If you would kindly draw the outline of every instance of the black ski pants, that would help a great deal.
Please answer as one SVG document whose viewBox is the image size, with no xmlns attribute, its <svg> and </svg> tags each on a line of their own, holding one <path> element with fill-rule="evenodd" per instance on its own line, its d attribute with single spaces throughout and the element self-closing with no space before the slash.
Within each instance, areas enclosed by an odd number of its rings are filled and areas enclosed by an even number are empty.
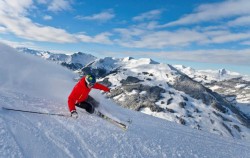
<svg viewBox="0 0 250 158">
<path fill-rule="evenodd" d="M 95 108 L 99 106 L 99 102 L 98 102 L 91 97 L 92 96 L 87 96 L 89 97 L 84 101 L 76 104 L 77 107 L 84 109 L 89 113 L 91 114 L 94 113 L 95 109 Z"/>
</svg>

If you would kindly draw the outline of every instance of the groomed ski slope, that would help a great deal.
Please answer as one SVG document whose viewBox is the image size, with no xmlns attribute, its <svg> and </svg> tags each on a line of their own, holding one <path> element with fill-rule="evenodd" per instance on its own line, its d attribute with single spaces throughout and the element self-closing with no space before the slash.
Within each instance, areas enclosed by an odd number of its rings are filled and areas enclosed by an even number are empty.
<svg viewBox="0 0 250 158">
<path fill-rule="evenodd" d="M 82 110 L 78 110 L 79 114 L 79 118 L 75 120 L 67 117 L 42 115 L 25 113 L 8 111 L 0 109 L 0 157 L 6 158 L 11 157 L 25 158 L 64 157 L 73 157 L 77 158 L 88 157 L 157 157 L 230 157 L 234 158 L 243 157 L 249 157 L 250 153 L 250 143 L 248 142 L 219 136 L 193 129 L 130 110 L 124 109 L 102 96 L 99 91 L 92 91 L 91 95 L 101 102 L 100 109 L 114 118 L 125 121 L 129 118 L 133 120 L 126 132 L 102 119 L 88 114 Z M 18 54 L 15 50 L 4 45 L 0 44 L 0 107 L 4 106 L 13 108 L 37 111 L 68 114 L 67 103 L 67 95 L 75 84 L 72 78 L 76 76 L 60 66 L 31 56 Z"/>
</svg>

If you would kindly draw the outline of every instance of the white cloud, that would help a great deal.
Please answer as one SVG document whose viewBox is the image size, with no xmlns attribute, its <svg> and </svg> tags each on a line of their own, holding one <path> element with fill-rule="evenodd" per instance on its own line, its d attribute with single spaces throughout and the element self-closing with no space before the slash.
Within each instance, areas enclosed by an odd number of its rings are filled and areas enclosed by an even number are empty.
<svg viewBox="0 0 250 158">
<path fill-rule="evenodd" d="M 232 33 L 234 32 L 226 31 L 205 31 L 207 32 L 203 32 L 205 33 L 203 34 L 207 36 L 207 40 L 203 41 L 199 41 L 202 43 L 207 43 L 216 44 L 223 43 L 234 42 L 238 42 L 242 40 L 245 40 L 250 38 L 250 32 Z"/>
<path fill-rule="evenodd" d="M 53 1 L 49 3 L 48 10 L 50 11 L 54 11 L 54 12 L 66 10 L 70 10 L 73 8 L 71 7 L 72 1 L 70 0 L 51 0 Z"/>
<path fill-rule="evenodd" d="M 162 10 L 158 9 L 159 10 L 152 10 L 148 12 L 142 13 L 141 15 L 134 17 L 133 18 L 134 21 L 139 21 L 150 20 L 159 18 L 161 13 L 162 13 Z"/>
<path fill-rule="evenodd" d="M 250 47 L 250 40 L 248 41 L 241 42 L 242 45 L 249 45 Z"/>
<path fill-rule="evenodd" d="M 78 40 L 74 37 L 74 35 L 67 33 L 65 30 L 56 28 L 53 27 L 40 25 L 36 23 L 33 23 L 30 19 L 25 17 L 17 16 L 0 15 L 0 24 L 6 27 L 7 30 L 21 38 L 38 41 L 56 42 L 60 43 L 75 42 Z"/>
<path fill-rule="evenodd" d="M 114 14 L 112 9 L 110 9 L 105 11 L 104 11 L 100 13 L 94 14 L 90 16 L 76 16 L 76 19 L 83 20 L 89 20 L 98 21 L 105 22 L 115 17 L 115 14 Z"/>
<path fill-rule="evenodd" d="M 250 15 L 248 16 L 244 16 L 234 19 L 236 20 L 230 21 L 228 23 L 228 25 L 231 26 L 250 26 Z"/>
<path fill-rule="evenodd" d="M 82 33 L 83 34 L 79 34 L 78 33 L 77 38 L 81 40 L 79 41 L 90 43 L 96 43 L 109 44 L 113 44 L 113 43 L 109 38 L 109 36 L 113 35 L 112 34 L 105 32 L 100 34 L 99 34 L 93 37 L 88 36 Z"/>
<path fill-rule="evenodd" d="M 165 57 L 169 59 L 180 60 L 192 61 L 199 62 L 205 62 L 222 63 L 235 64 L 250 65 L 249 60 L 250 62 L 250 49 L 238 50 L 217 49 L 216 49 L 212 50 L 198 50 L 186 51 L 166 52 L 157 53 L 156 55 L 160 57 Z"/>
<path fill-rule="evenodd" d="M 42 18 L 45 20 L 52 20 L 54 18 L 52 16 L 46 15 Z"/>
<path fill-rule="evenodd" d="M 110 34 L 106 33 L 103 33 L 96 35 L 92 37 L 90 36 L 84 35 L 84 38 L 83 38 L 81 34 L 78 33 L 74 34 L 68 33 L 66 30 L 49 26 L 42 25 L 37 23 L 35 23 L 30 19 L 27 17 L 28 11 L 28 9 L 34 7 L 32 1 L 28 0 L 12 0 L 16 2 L 13 4 L 9 2 L 11 1 L 0 1 L 0 32 L 3 33 L 7 32 L 16 35 L 17 37 L 34 41 L 40 41 L 58 43 L 69 43 L 82 42 L 103 43 L 101 42 L 108 44 L 112 43 L 109 39 Z M 46 1 L 40 1 L 40 3 L 44 2 Z M 47 17 L 48 20 L 51 17 Z M 82 39 L 90 39 L 88 40 L 84 40 Z M 17 12 L 14 11 L 17 10 Z M 60 2 L 62 1 L 57 1 Z M 19 4 L 21 5 L 16 5 Z"/>
<path fill-rule="evenodd" d="M 134 20 L 143 22 L 135 26 L 131 26 L 127 28 L 117 28 L 113 30 L 113 34 L 106 32 L 91 36 L 84 33 L 70 33 L 63 29 L 39 24 L 34 22 L 29 18 L 27 17 L 30 9 L 35 7 L 31 0 L 13 0 L 20 5 L 13 4 L 8 1 L 0 1 L 0 33 L 11 33 L 21 38 L 36 41 L 40 41 L 60 43 L 89 42 L 87 43 L 117 44 L 125 47 L 136 48 L 145 48 L 162 49 L 168 47 L 182 47 L 189 46 L 193 44 L 201 45 L 214 44 L 219 44 L 231 42 L 240 42 L 238 43 L 247 45 L 245 41 L 250 41 L 250 32 L 241 30 L 237 33 L 230 31 L 226 27 L 222 26 L 198 27 L 191 29 L 180 29 L 171 31 L 167 30 L 156 30 L 157 28 L 161 28 L 157 21 L 152 21 L 145 23 L 142 21 L 146 20 L 150 20 L 158 17 L 162 12 L 162 10 L 153 10 L 142 14 L 134 18 Z M 111 19 L 115 17 L 112 9 L 111 9 L 89 16 L 78 16 L 77 18 L 85 20 L 98 20 L 103 22 Z M 202 5 L 197 8 L 195 14 L 202 14 L 211 11 L 211 7 L 215 5 L 221 7 L 227 5 L 231 6 L 231 4 L 236 0 L 231 0 L 220 3 L 215 3 L 206 5 Z M 232 21 L 227 25 L 234 25 L 248 21 L 249 16 L 245 15 L 244 18 L 236 17 L 234 21 Z M 39 4 L 51 4 L 55 1 L 42 0 L 38 0 Z M 48 15 L 42 17 L 46 20 L 52 19 L 52 17 Z M 235 9 L 235 14 L 239 12 L 237 5 Z M 116 38 L 111 40 L 111 36 Z M 216 16 L 220 18 L 224 16 Z M 243 8 L 243 13 L 246 13 Z M 19 11 L 14 12 L 15 9 Z M 61 0 L 56 3 L 62 2 Z M 223 15 L 224 11 L 220 14 Z M 244 0 L 240 0 L 241 3 Z"/>
<path fill-rule="evenodd" d="M 125 47 L 136 48 L 149 48 L 160 49 L 168 47 L 182 47 L 189 46 L 193 44 L 199 45 L 218 44 L 222 44 L 232 42 L 238 42 L 239 45 L 242 40 L 246 40 L 250 39 L 250 31 L 233 32 L 223 27 L 215 26 L 217 27 L 198 27 L 194 29 L 181 29 L 170 31 L 165 30 L 161 31 L 158 30 L 146 29 L 140 25 L 136 26 L 132 26 L 129 28 L 117 28 L 113 30 L 119 36 L 113 41 L 118 44 Z"/>
<path fill-rule="evenodd" d="M 6 1 L 1 0 L 0 3 L 0 14 L 7 13 L 5 14 L 12 15 L 26 15 L 28 11 L 28 9 L 32 8 L 33 2 L 32 0 L 4 0 Z"/>
<path fill-rule="evenodd" d="M 113 44 L 113 43 L 110 39 L 109 37 L 113 35 L 112 34 L 107 32 L 106 32 L 99 34 L 95 36 L 94 35 L 93 42 L 97 43 L 108 44 Z"/>
<path fill-rule="evenodd" d="M 122 39 L 127 40 L 129 40 L 135 36 L 138 36 L 139 37 L 145 34 L 147 31 L 136 27 L 133 27 L 128 29 L 126 28 L 118 28 L 114 29 L 114 32 L 116 32 L 120 34 Z"/>
<path fill-rule="evenodd" d="M 34 49 L 38 49 L 40 47 L 38 47 L 32 42 L 20 42 L 7 40 L 0 38 L 0 42 L 10 46 L 13 47 L 26 47 Z"/>
<path fill-rule="evenodd" d="M 170 26 L 180 25 L 187 24 L 199 23 L 200 22 L 208 21 L 231 17 L 238 16 L 250 15 L 250 1 L 248 0 L 227 0 L 225 1 L 216 3 L 200 5 L 199 7 L 195 9 L 194 13 L 190 14 L 187 15 L 183 17 L 176 21 L 171 22 L 164 25 L 165 27 Z"/>
<path fill-rule="evenodd" d="M 72 8 L 73 0 L 36 0 L 38 4 L 46 5 L 48 10 L 54 12 L 62 11 L 67 10 L 71 10 Z"/>
<path fill-rule="evenodd" d="M 144 30 L 137 28 L 132 28 L 128 29 L 115 29 L 114 31 L 120 33 L 121 38 L 115 40 L 116 43 L 126 47 L 147 48 L 164 48 L 168 46 L 172 46 L 176 47 L 185 46 L 189 45 L 194 42 L 199 43 L 197 42 L 209 40 L 207 38 L 203 33 L 193 30 L 184 29 L 170 32 L 171 31 L 152 31 Z"/>
<path fill-rule="evenodd" d="M 6 33 L 7 31 L 8 30 L 4 27 L 0 26 L 0 33 Z"/>
<path fill-rule="evenodd" d="M 179 60 L 195 62 L 200 62 L 226 64 L 246 65 L 250 65 L 249 60 L 250 62 L 250 49 L 235 50 L 223 49 L 214 49 L 210 50 L 201 50 L 181 51 L 153 51 L 147 52 L 143 51 L 117 52 L 107 52 L 107 54 L 112 55 L 118 54 L 116 53 L 122 54 L 125 56 L 134 56 L 136 55 L 150 58 L 154 57 L 154 59 L 157 59 L 161 61 L 165 59 L 166 60 Z"/>
<path fill-rule="evenodd" d="M 75 34 L 71 34 L 66 31 L 62 29 L 52 27 L 48 26 L 45 26 L 34 23 L 29 19 L 25 17 L 20 17 L 17 19 L 9 17 L 1 17 L 0 15 L 0 24 L 2 24 L 7 28 L 8 32 L 10 32 L 16 35 L 21 38 L 37 41 L 41 41 L 57 43 L 73 43 L 83 41 L 81 42 L 102 43 L 111 43 L 111 41 L 107 38 L 110 36 L 105 33 L 102 33 L 97 35 L 93 37 L 85 35 L 84 36 L 84 41 L 82 35 Z"/>
</svg>

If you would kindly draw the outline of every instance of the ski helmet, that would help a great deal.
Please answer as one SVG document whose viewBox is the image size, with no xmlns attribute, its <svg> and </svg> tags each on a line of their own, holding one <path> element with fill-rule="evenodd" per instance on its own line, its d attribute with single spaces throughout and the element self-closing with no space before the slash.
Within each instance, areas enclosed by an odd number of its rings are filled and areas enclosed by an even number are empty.
<svg viewBox="0 0 250 158">
<path fill-rule="evenodd" d="M 94 75 L 87 75 L 85 78 L 86 83 L 91 86 L 92 86 L 96 83 L 96 79 Z"/>
</svg>

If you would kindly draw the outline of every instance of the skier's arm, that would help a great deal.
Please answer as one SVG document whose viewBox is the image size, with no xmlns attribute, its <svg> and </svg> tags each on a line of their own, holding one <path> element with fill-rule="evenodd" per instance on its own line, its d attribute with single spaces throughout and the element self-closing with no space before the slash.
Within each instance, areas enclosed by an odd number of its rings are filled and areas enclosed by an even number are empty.
<svg viewBox="0 0 250 158">
<path fill-rule="evenodd" d="M 69 97 L 68 99 L 68 103 L 69 111 L 71 112 L 76 110 L 75 105 L 75 100 Z"/>
<path fill-rule="evenodd" d="M 110 92 L 110 89 L 107 87 L 99 83 L 95 83 L 95 86 L 94 84 L 93 88 L 105 91 L 106 92 Z"/>
</svg>

